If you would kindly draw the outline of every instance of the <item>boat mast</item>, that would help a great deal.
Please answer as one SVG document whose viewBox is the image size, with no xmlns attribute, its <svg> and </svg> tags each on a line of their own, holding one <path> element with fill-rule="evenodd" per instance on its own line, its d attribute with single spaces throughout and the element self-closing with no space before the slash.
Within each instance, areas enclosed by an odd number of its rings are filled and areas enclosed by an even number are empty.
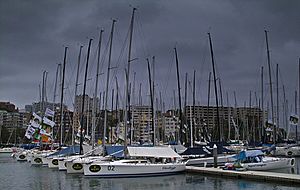
<svg viewBox="0 0 300 190">
<path fill-rule="evenodd" d="M 153 122 L 152 120 L 153 124 L 152 126 L 153 130 L 152 128 L 153 134 L 153 146 L 157 145 L 156 144 L 156 123 L 155 125 L 156 111 L 154 106 L 155 96 L 155 87 L 154 83 L 155 79 L 154 76 L 155 78 L 155 56 L 152 56 L 152 95 L 153 107 L 152 112 Z"/>
<path fill-rule="evenodd" d="M 63 66 L 62 79 L 61 88 L 61 92 L 60 109 L 60 115 L 61 113 L 60 122 L 60 146 L 62 146 L 63 140 L 63 121 L 64 117 L 63 110 L 63 103 L 64 87 L 65 71 L 66 60 L 67 52 L 68 47 L 65 47 L 64 59 Z"/>
<path fill-rule="evenodd" d="M 179 117 L 180 122 L 180 126 L 179 139 L 180 143 L 183 143 L 185 139 L 184 138 L 182 133 L 183 131 L 183 117 L 182 113 L 181 100 L 181 95 L 180 80 L 179 69 L 178 62 L 178 58 L 177 51 L 176 47 L 174 48 L 176 61 L 177 78 L 178 93 L 179 105 L 179 109 L 180 119 Z"/>
<path fill-rule="evenodd" d="M 132 115 L 134 115 L 135 107 L 134 109 L 135 103 L 134 104 L 135 98 L 135 84 L 136 72 L 134 72 L 133 86 L 132 93 L 131 101 L 131 105 L 133 105 L 132 111 Z M 133 141 L 134 133 L 134 121 L 132 116 L 131 118 L 131 124 L 130 129 L 131 127 L 130 134 L 130 145 Z"/>
<path fill-rule="evenodd" d="M 150 95 L 151 105 L 151 109 L 152 115 L 151 119 L 152 123 L 152 132 L 153 132 L 152 134 L 153 146 L 155 146 L 155 140 L 154 125 L 154 110 L 153 95 L 153 90 L 151 75 L 150 63 L 148 57 L 147 59 L 148 66 L 149 82 Z"/>
<path fill-rule="evenodd" d="M 267 56 L 268 62 L 269 76 L 270 90 L 271 106 L 271 111 L 273 131 L 273 142 L 275 145 L 276 141 L 276 128 L 274 122 L 274 114 L 273 93 L 272 84 L 271 69 L 270 54 L 269 50 L 268 37 L 268 32 L 269 31 L 265 30 L 265 34 L 267 49 Z"/>
<path fill-rule="evenodd" d="M 222 122 L 220 124 L 220 131 L 222 132 L 220 132 L 222 141 L 223 141 L 224 135 L 224 110 L 223 99 L 222 88 L 221 84 L 221 80 L 219 77 L 219 86 L 220 96 L 221 106 L 222 118 Z"/>
<path fill-rule="evenodd" d="M 118 126 L 119 123 L 119 116 L 118 112 L 119 102 L 119 88 L 118 83 L 117 76 L 115 76 L 116 90 L 116 103 L 115 107 L 116 111 L 116 122 Z"/>
<path fill-rule="evenodd" d="M 219 112 L 218 95 L 217 84 L 216 79 L 217 81 L 216 77 L 215 66 L 213 50 L 212 42 L 210 33 L 208 33 L 209 39 L 210 49 L 211 57 L 213 72 L 214 81 L 215 93 L 217 114 L 217 128 L 218 134 L 216 135 L 220 138 L 215 138 L 215 140 L 219 140 L 220 142 L 222 141 L 220 125 L 219 118 Z"/>
<path fill-rule="evenodd" d="M 185 84 L 184 89 L 185 87 L 184 91 L 185 89 L 184 94 L 184 106 L 183 110 L 184 114 L 183 113 L 184 117 L 183 115 L 184 118 L 183 121 L 184 119 L 183 123 L 186 132 L 185 134 L 187 135 L 185 135 L 187 139 L 186 138 L 186 142 L 190 142 L 188 140 L 188 136 L 190 136 L 186 134 L 188 134 L 188 129 L 186 128 L 187 124 L 187 103 L 188 99 L 187 94 L 187 87 L 188 73 L 185 73 Z"/>
<path fill-rule="evenodd" d="M 42 99 L 41 106 L 42 104 L 41 109 L 42 107 L 41 111 L 41 115 L 44 115 L 45 104 L 44 106 L 45 102 L 45 78 L 47 71 L 44 70 L 43 72 L 42 83 Z"/>
<path fill-rule="evenodd" d="M 114 27 L 116 20 L 113 20 L 111 29 L 110 38 L 110 42 L 109 55 L 107 71 L 106 87 L 105 94 L 104 110 L 105 112 L 104 119 L 104 123 L 103 136 L 102 145 L 105 146 L 106 141 L 107 125 L 107 107 L 108 95 L 109 95 L 108 91 L 109 81 L 111 65 L 112 46 L 113 38 Z"/>
<path fill-rule="evenodd" d="M 192 128 L 191 129 L 191 147 L 193 147 L 194 142 L 195 138 L 196 134 L 195 136 L 196 131 L 195 128 L 196 130 L 195 122 L 196 124 L 195 119 L 195 103 L 196 87 L 195 89 L 196 85 L 196 70 L 194 70 L 193 77 L 193 108 L 192 117 L 193 115 L 192 121 L 193 121 L 192 123 L 194 127 Z"/>
<path fill-rule="evenodd" d="M 55 81 L 54 91 L 53 102 L 53 106 L 52 108 L 54 112 L 55 110 L 55 104 L 56 98 L 57 84 L 58 73 L 61 68 L 61 64 L 58 64 L 57 67 Z M 52 127 L 52 138 L 54 141 L 54 127 Z M 54 119 L 56 118 L 52 117 L 52 121 L 54 121 Z"/>
<path fill-rule="evenodd" d="M 54 92 L 53 95 L 53 107 L 52 105 L 53 112 L 55 109 L 55 105 L 54 105 L 56 100 L 56 96 L 57 84 L 58 73 L 61 66 L 61 64 L 57 64 L 57 66 L 55 76 Z M 54 120 L 54 117 L 53 118 Z"/>
<path fill-rule="evenodd" d="M 78 83 L 79 73 L 81 57 L 81 54 L 83 46 L 81 44 L 79 51 L 78 59 L 77 64 L 77 68 L 76 79 L 75 86 L 74 99 L 74 103 L 73 107 L 74 107 L 73 119 L 72 136 L 72 145 L 74 145 L 75 135 L 75 122 L 77 121 L 78 115 L 78 109 L 77 111 L 75 104 L 76 106 L 76 98 L 79 84 Z"/>
<path fill-rule="evenodd" d="M 247 142 L 250 142 L 250 134 L 252 138 L 253 140 L 253 134 L 249 133 L 253 130 L 250 129 L 253 127 L 252 124 L 251 116 L 252 112 L 251 109 L 252 111 L 252 92 L 250 89 L 249 98 L 249 112 L 247 111 L 248 118 L 247 119 L 247 127 L 246 131 L 247 137 Z"/>
<path fill-rule="evenodd" d="M 276 106 L 277 104 L 276 111 L 276 128 L 279 129 L 279 68 L 277 63 L 276 65 Z M 275 139 L 279 138 L 277 136 L 279 134 L 275 133 L 276 136 L 278 138 L 275 138 Z"/>
<path fill-rule="evenodd" d="M 240 134 L 238 118 L 239 118 L 238 115 L 241 115 L 237 113 L 237 104 L 236 93 L 234 90 L 234 106 L 235 110 L 234 112 L 234 116 L 236 120 L 236 123 L 233 123 L 234 127 L 235 125 L 235 140 L 240 140 Z M 233 119 L 232 121 L 234 121 Z"/>
<path fill-rule="evenodd" d="M 252 123 L 254 135 L 253 134 L 254 138 L 253 136 L 254 140 L 254 144 L 256 141 L 256 137 L 257 139 L 256 134 L 257 131 L 256 126 L 260 125 L 259 124 L 259 121 L 254 119 L 257 117 L 254 118 L 255 115 L 256 117 L 256 114 L 259 118 L 259 113 L 255 112 L 255 110 L 259 109 L 260 105 L 260 101 L 258 100 L 256 91 L 254 92 L 255 100 L 256 108 L 257 109 L 253 110 L 253 118 Z"/>
<path fill-rule="evenodd" d="M 84 80 L 83 94 L 82 103 L 81 117 L 81 121 L 80 124 L 81 122 L 80 138 L 80 155 L 84 154 L 83 153 L 83 129 L 84 113 L 84 108 L 86 92 L 86 83 L 87 79 L 88 65 L 90 53 L 91 44 L 93 39 L 89 39 L 89 43 L 88 48 L 86 64 Z"/>
<path fill-rule="evenodd" d="M 92 125 L 92 139 L 91 137 L 92 143 L 92 149 L 94 149 L 95 143 L 95 136 L 96 120 L 96 116 L 98 112 L 97 109 L 97 101 L 98 85 L 99 78 L 100 72 L 99 74 L 100 58 L 101 49 L 102 35 L 104 30 L 101 29 L 100 32 L 98 46 L 97 66 L 96 73 L 96 77 L 95 88 L 93 100 L 93 108 Z"/>
<path fill-rule="evenodd" d="M 297 90 L 295 90 L 295 114 L 297 115 L 298 114 L 297 109 Z M 297 124 L 296 126 L 296 143 L 297 141 Z M 300 97 L 300 94 L 299 95 Z"/>
<path fill-rule="evenodd" d="M 142 86 L 142 83 L 140 83 L 139 86 L 139 97 L 138 102 L 140 103 L 138 103 L 141 107 L 142 103 L 142 97 L 141 92 L 142 94 L 142 88 L 141 90 Z"/>
<path fill-rule="evenodd" d="M 46 70 L 45 74 L 45 78 L 44 81 L 45 79 L 44 86 L 44 98 L 46 102 L 48 102 L 47 95 L 47 90 L 46 92 L 47 86 L 47 81 L 48 73 Z M 45 106 L 45 108 L 46 108 L 46 107 Z"/>
<path fill-rule="evenodd" d="M 42 106 L 41 115 L 42 119 L 41 126 L 43 123 L 43 119 L 44 115 L 45 111 L 44 113 L 45 107 L 44 109 L 45 105 L 44 106 L 45 102 L 45 91 L 46 93 L 45 87 L 46 83 L 47 71 L 45 71 L 47 70 L 43 71 L 42 84 Z M 40 149 L 44 148 L 43 147 L 42 137 L 40 137 Z M 15 129 L 15 145 L 16 143 L 16 137 L 17 129 Z"/>
<path fill-rule="evenodd" d="M 125 144 L 124 142 L 125 148 L 127 145 L 127 128 L 128 114 L 127 110 L 129 106 L 128 98 L 129 92 L 129 86 L 130 70 L 131 58 L 132 40 L 133 33 L 134 17 L 135 11 L 138 9 L 134 8 L 133 7 L 132 14 L 130 25 L 129 43 L 128 54 L 127 66 L 126 75 L 126 85 L 125 102 L 125 113 L 124 117 L 125 127 Z"/>
<path fill-rule="evenodd" d="M 228 113 L 228 135 L 227 139 L 230 140 L 231 138 L 231 129 L 230 120 L 231 114 L 231 110 L 229 106 L 229 101 L 228 92 L 226 92 L 227 105 Z"/>
<path fill-rule="evenodd" d="M 284 98 L 283 107 L 283 119 L 284 117 L 283 122 L 285 127 L 286 133 L 285 138 L 288 139 L 287 135 L 288 129 L 287 113 L 287 103 L 285 91 L 285 87 L 283 84 L 283 100 Z"/>
<path fill-rule="evenodd" d="M 264 131 L 265 119 L 264 104 L 264 88 L 263 73 L 264 68 L 262 65 L 261 70 L 261 102 L 262 116 L 261 131 L 261 136 L 260 138 L 262 139 L 260 139 L 263 143 L 264 141 Z"/>
<path fill-rule="evenodd" d="M 209 123 L 209 113 L 210 99 L 210 93 L 211 89 L 210 91 L 211 85 L 211 72 L 209 72 L 208 87 L 208 95 L 207 110 L 207 115 L 206 128 L 205 132 L 207 133 L 208 131 Z M 207 134 L 205 134 L 207 135 L 209 134 Z"/>
<path fill-rule="evenodd" d="M 111 119 L 112 122 L 110 128 L 110 135 L 111 133 L 110 138 L 110 142 L 112 145 L 113 141 L 113 129 L 112 131 L 114 122 L 114 116 L 113 118 L 114 114 L 113 116 L 114 102 L 114 89 L 112 89 L 111 104 L 111 115 L 112 121 Z"/>
<path fill-rule="evenodd" d="M 299 79 L 298 83 L 299 87 L 298 90 L 300 94 L 300 57 L 299 59 L 299 65 L 298 76 L 298 81 Z M 296 143 L 298 143 L 298 123 L 296 126 Z M 300 95 L 299 98 L 299 102 L 298 100 L 299 106 L 300 109 Z"/>
</svg>

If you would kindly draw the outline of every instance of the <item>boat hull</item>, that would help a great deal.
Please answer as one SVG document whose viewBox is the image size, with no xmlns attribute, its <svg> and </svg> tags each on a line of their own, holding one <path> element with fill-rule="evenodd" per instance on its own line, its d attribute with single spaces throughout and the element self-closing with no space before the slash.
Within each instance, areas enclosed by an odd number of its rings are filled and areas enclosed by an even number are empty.
<svg viewBox="0 0 300 190">
<path fill-rule="evenodd" d="M 58 162 L 58 167 L 59 171 L 66 171 L 67 169 L 66 164 L 66 160 L 64 159 L 59 159 Z"/>
<path fill-rule="evenodd" d="M 298 146 L 294 146 L 296 147 L 276 147 L 276 151 L 275 149 L 274 154 L 276 156 L 284 156 L 291 157 L 300 156 L 300 147 Z"/>
<path fill-rule="evenodd" d="M 211 165 L 214 164 L 214 158 L 212 157 L 208 157 L 206 158 L 195 158 L 195 159 L 193 158 L 188 160 L 186 164 L 188 166 L 194 165 L 201 166 Z M 224 165 L 226 163 L 231 162 L 229 163 L 236 161 L 236 157 L 235 159 L 233 155 L 228 155 L 224 156 L 219 156 L 217 160 L 218 165 Z"/>
<path fill-rule="evenodd" d="M 48 164 L 50 160 L 51 159 L 49 159 L 46 157 L 42 157 L 43 166 L 48 166 Z"/>
<path fill-rule="evenodd" d="M 57 168 L 58 170 L 58 158 L 48 158 L 49 160 L 48 164 L 48 168 L 53 168 L 53 169 Z"/>
<path fill-rule="evenodd" d="M 81 163 L 73 163 L 73 161 L 67 161 L 66 163 L 67 173 L 70 174 L 83 174 L 84 172 L 83 168 L 83 164 Z"/>
<path fill-rule="evenodd" d="M 0 153 L 13 153 L 13 149 L 11 148 L 1 148 L 0 151 Z"/>
<path fill-rule="evenodd" d="M 27 154 L 23 152 L 16 155 L 16 160 L 19 161 L 27 161 Z"/>
<path fill-rule="evenodd" d="M 116 177 L 138 177 L 157 176 L 161 176 L 174 174 L 182 172 L 184 172 L 186 168 L 184 163 L 180 163 L 172 164 L 174 163 L 160 164 L 153 164 L 145 163 L 147 164 L 142 163 L 132 164 L 117 163 L 111 162 L 105 162 L 101 163 L 97 163 L 85 164 L 84 167 L 84 175 L 87 176 L 101 177 L 105 178 L 105 177 L 109 178 Z"/>
<path fill-rule="evenodd" d="M 42 165 L 43 165 L 43 160 L 41 155 L 33 155 L 31 158 L 31 165 L 37 166 Z"/>
<path fill-rule="evenodd" d="M 276 159 L 276 158 L 272 160 L 263 161 L 265 162 L 251 163 L 247 163 L 241 164 L 243 168 L 247 169 L 248 170 L 258 171 L 273 170 L 281 169 L 285 168 L 289 168 L 294 167 L 295 163 L 295 159 L 293 158 L 282 158 Z"/>
</svg>

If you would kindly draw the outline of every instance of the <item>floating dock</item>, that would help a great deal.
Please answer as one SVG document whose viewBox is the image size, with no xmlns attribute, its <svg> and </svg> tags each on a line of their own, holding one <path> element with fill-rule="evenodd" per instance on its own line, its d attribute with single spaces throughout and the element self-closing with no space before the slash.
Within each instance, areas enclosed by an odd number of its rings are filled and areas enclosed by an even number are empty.
<svg viewBox="0 0 300 190">
<path fill-rule="evenodd" d="M 186 166 L 186 167 L 187 172 L 194 173 L 198 173 L 211 175 L 216 176 L 231 177 L 241 179 L 248 179 L 264 181 L 282 183 L 287 183 L 299 186 L 300 184 L 300 175 L 281 173 L 270 172 L 260 171 L 240 171 L 228 170 L 224 170 L 220 168 L 199 167 L 190 166 Z"/>
</svg>

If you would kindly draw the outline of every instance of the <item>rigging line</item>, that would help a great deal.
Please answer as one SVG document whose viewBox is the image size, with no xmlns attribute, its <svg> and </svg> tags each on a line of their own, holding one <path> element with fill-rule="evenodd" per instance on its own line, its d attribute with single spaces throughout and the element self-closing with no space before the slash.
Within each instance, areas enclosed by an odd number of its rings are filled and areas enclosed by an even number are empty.
<svg viewBox="0 0 300 190">
<path fill-rule="evenodd" d="M 146 39 L 142 24 L 142 22 L 140 22 L 139 12 L 137 12 L 136 20 L 137 26 L 137 32 L 140 36 L 141 40 L 140 40 L 142 45 L 142 49 L 144 54 L 145 59 L 148 55 L 147 52 L 149 53 L 150 52 L 149 49 L 146 44 L 144 40 L 142 39 Z"/>
<path fill-rule="evenodd" d="M 112 78 L 115 78 L 116 77 L 118 72 L 123 72 L 126 67 L 127 61 L 124 60 L 125 56 L 125 50 L 127 50 L 127 47 L 126 47 L 129 36 L 130 30 L 130 29 L 129 27 L 127 34 L 120 51 L 118 58 L 116 62 L 116 66 L 114 68 L 112 72 Z M 111 90 L 113 88 L 112 85 L 114 82 L 114 80 L 110 80 L 109 84 L 110 88 L 109 90 Z M 124 65 L 120 67 L 121 62 L 124 62 Z M 119 37 L 120 35 L 117 30 L 117 32 L 116 32 Z M 123 57 L 123 61 L 122 59 Z"/>
<path fill-rule="evenodd" d="M 192 97 L 193 91 L 192 81 L 190 80 L 188 80 L 188 91 L 189 91 L 191 92 L 187 94 L 190 94 Z M 186 98 L 188 99 L 187 104 L 188 106 L 190 100 L 192 103 L 192 99 L 193 99 L 191 96 L 190 98 Z"/>
<path fill-rule="evenodd" d="M 173 59 L 171 60 L 169 60 L 168 74 L 166 76 L 166 80 L 165 80 L 166 82 L 165 87 L 162 92 L 163 92 L 164 97 L 166 97 L 168 88 L 169 86 L 170 88 L 169 83 L 170 79 L 172 70 L 173 70 L 174 60 L 175 59 L 172 53 L 170 52 L 169 52 L 170 54 L 169 59 Z M 175 79 L 175 74 L 174 77 Z"/>
<path fill-rule="evenodd" d="M 108 53 L 110 41 L 110 37 L 109 37 L 106 44 L 103 55 L 101 57 L 100 66 L 100 70 L 99 68 L 100 72 L 100 76 L 102 72 L 103 74 L 104 72 L 102 71 L 104 71 L 106 64 L 105 66 L 107 55 L 108 57 Z M 103 91 L 104 85 L 100 85 L 99 91 L 100 90 L 101 92 L 101 88 Z"/>
<path fill-rule="evenodd" d="M 55 76 L 52 82 L 48 91 L 47 92 L 51 94 L 54 94 L 55 78 Z M 54 100 L 51 99 L 47 102 L 51 102 Z M 49 87 L 49 86 L 48 85 L 48 87 Z"/>
<path fill-rule="evenodd" d="M 96 59 L 97 60 L 98 47 L 93 51 L 95 52 L 91 52 L 91 56 L 92 54 L 91 59 L 91 67 L 89 67 L 88 73 L 89 71 L 89 76 L 95 76 L 91 73 L 94 73 L 92 72 L 96 70 L 95 68 L 97 63 Z"/>
<path fill-rule="evenodd" d="M 73 100 L 73 95 L 71 95 L 71 91 L 70 88 L 72 81 L 74 81 L 75 76 L 75 72 L 76 66 L 75 64 L 70 64 L 72 65 L 68 67 L 71 67 L 71 75 L 68 76 L 68 80 L 66 80 L 66 85 L 65 89 L 67 89 L 67 93 L 66 94 L 65 92 L 66 96 L 68 96 L 68 100 L 72 102 Z M 69 64 L 72 62 L 70 61 L 69 61 L 65 64 Z M 65 105 L 69 105 L 69 101 L 68 104 Z M 73 105 L 73 103 L 70 104 Z M 66 97 L 65 98 L 66 100 Z"/>
<path fill-rule="evenodd" d="M 198 89 L 202 89 L 202 85 L 207 83 L 206 82 L 204 83 L 202 82 L 207 80 L 204 80 L 204 68 L 207 58 L 207 56 L 209 52 L 208 42 L 206 38 L 203 38 L 202 43 L 202 51 L 201 49 L 202 54 L 201 59 L 202 57 L 200 64 L 200 73 L 198 75 L 199 80 L 197 81 L 199 81 L 197 85 L 198 87 Z M 209 69 L 210 67 L 209 72 L 211 69 L 211 64 L 208 64 Z M 207 73 L 209 73 L 208 71 Z M 198 92 L 200 92 L 199 90 Z M 200 99 L 199 100 L 200 102 Z"/>
</svg>

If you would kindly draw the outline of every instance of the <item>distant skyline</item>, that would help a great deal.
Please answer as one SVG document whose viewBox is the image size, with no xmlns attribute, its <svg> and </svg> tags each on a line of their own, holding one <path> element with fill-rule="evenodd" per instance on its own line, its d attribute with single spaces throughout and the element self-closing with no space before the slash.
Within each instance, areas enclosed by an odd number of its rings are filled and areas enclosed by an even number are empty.
<svg viewBox="0 0 300 190">
<path fill-rule="evenodd" d="M 101 54 L 101 72 L 99 88 L 103 95 L 106 80 L 108 53 L 108 40 L 111 27 L 112 19 L 117 19 L 113 41 L 112 66 L 117 67 L 111 70 L 109 93 L 110 98 L 112 88 L 116 89 L 114 77 L 118 78 L 120 89 L 120 99 L 124 104 L 124 70 L 127 62 L 128 46 L 127 34 L 133 6 L 138 8 L 135 18 L 132 51 L 132 57 L 137 59 L 132 61 L 131 72 L 131 82 L 136 71 L 135 94 L 133 98 L 137 102 L 139 86 L 142 82 L 143 104 L 149 104 L 148 77 L 146 57 L 151 59 L 155 55 L 155 69 L 156 99 L 161 94 L 167 108 L 171 108 L 173 104 L 173 90 L 177 90 L 174 50 L 175 45 L 178 51 L 182 93 L 184 99 L 184 85 L 185 73 L 188 73 L 188 78 L 191 84 L 194 70 L 196 70 L 197 104 L 207 105 L 208 75 L 211 71 L 211 62 L 207 32 L 211 33 L 212 37 L 218 77 L 222 83 L 223 98 L 224 106 L 227 106 L 226 92 L 229 96 L 229 105 L 234 106 L 233 92 L 236 91 L 238 106 L 249 105 L 249 95 L 252 90 L 252 106 L 257 105 L 261 95 L 261 83 L 260 79 L 261 67 L 264 66 L 264 74 L 265 108 L 270 100 L 266 48 L 264 30 L 268 30 L 274 92 L 274 102 L 276 102 L 275 73 L 277 63 L 280 69 L 279 85 L 280 107 L 283 102 L 282 88 L 285 84 L 286 95 L 289 102 L 289 111 L 293 112 L 295 90 L 298 90 L 298 63 L 300 55 L 300 16 L 299 11 L 300 1 L 294 0 L 289 1 L 273 0 L 207 0 L 195 1 L 165 0 L 149 1 L 145 0 L 117 1 L 92 0 L 82 1 L 77 0 L 69 1 L 54 0 L 48 1 L 29 0 L 25 1 L 17 0 L 6 1 L 0 0 L 0 101 L 9 101 L 21 109 L 27 104 L 39 101 L 39 95 L 38 90 L 42 80 L 42 73 L 45 69 L 48 73 L 47 88 L 47 99 L 52 103 L 56 68 L 57 64 L 63 62 L 64 47 L 68 46 L 65 87 L 65 103 L 71 108 L 74 97 L 77 58 L 80 44 L 84 46 L 80 70 L 80 79 L 79 94 L 82 94 L 82 87 L 87 48 L 89 37 L 93 39 L 90 61 L 87 93 L 93 97 L 97 54 L 97 47 L 100 29 L 104 29 L 104 33 Z M 215 105 L 213 82 L 211 90 L 210 104 Z M 192 102 L 191 86 L 188 82 L 189 91 L 188 104 Z M 59 90 L 55 101 L 59 103 Z"/>
</svg>

